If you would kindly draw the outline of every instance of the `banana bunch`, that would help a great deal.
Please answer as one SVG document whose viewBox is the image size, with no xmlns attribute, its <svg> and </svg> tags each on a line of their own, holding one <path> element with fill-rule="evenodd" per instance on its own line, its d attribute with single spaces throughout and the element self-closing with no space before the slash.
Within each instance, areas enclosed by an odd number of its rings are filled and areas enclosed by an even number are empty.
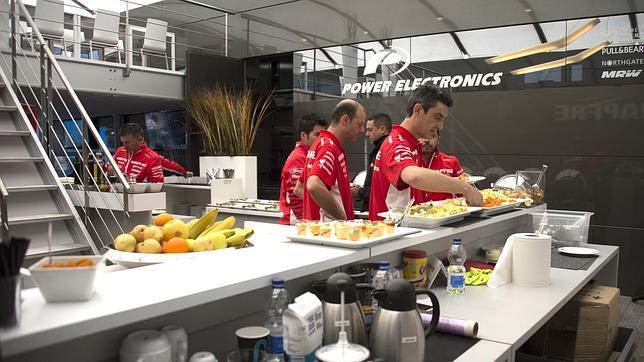
<svg viewBox="0 0 644 362">
<path fill-rule="evenodd" d="M 240 228 L 234 228 L 236 220 L 234 216 L 231 216 L 219 221 L 213 222 L 216 218 L 218 210 L 214 209 L 205 214 L 199 219 L 193 220 L 188 223 L 189 235 L 190 238 L 204 238 L 208 239 L 215 250 L 230 247 L 240 248 L 244 246 L 248 238 L 254 234 L 253 229 L 248 228 L 244 229 Z"/>
<path fill-rule="evenodd" d="M 189 239 L 195 239 L 199 236 L 201 236 L 202 232 L 211 225 L 216 218 L 218 214 L 218 209 L 215 208 L 204 214 L 201 218 L 192 220 L 186 225 L 189 231 L 188 236 Z"/>
</svg>

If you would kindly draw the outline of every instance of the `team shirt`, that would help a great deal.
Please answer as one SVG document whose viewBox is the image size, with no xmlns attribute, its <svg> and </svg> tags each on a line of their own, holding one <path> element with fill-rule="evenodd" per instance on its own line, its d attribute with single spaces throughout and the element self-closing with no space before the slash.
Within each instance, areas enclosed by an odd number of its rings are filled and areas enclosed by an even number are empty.
<svg viewBox="0 0 644 362">
<path fill-rule="evenodd" d="M 425 167 L 451 177 L 459 177 L 464 172 L 457 158 L 453 156 L 443 153 L 437 149 L 433 154 L 428 164 L 424 165 Z M 425 192 L 425 199 L 428 201 L 436 201 L 453 198 L 454 194 L 450 193 L 432 192 Z"/>
<path fill-rule="evenodd" d="M 303 143 L 297 142 L 295 147 L 288 157 L 281 171 L 281 182 L 279 202 L 281 211 L 283 212 L 283 216 L 278 223 L 287 225 L 292 224 L 298 219 L 302 219 L 303 213 L 303 200 L 294 194 L 294 190 L 298 181 L 302 175 L 303 170 L 306 164 L 306 159 L 309 148 Z"/>
<path fill-rule="evenodd" d="M 126 177 L 135 176 L 137 182 L 146 182 L 160 183 L 164 182 L 163 170 L 161 157 L 159 155 L 144 144 L 141 148 L 129 155 L 127 151 L 124 147 L 119 147 L 116 151 L 113 157 L 117 165 Z"/>
<path fill-rule="evenodd" d="M 381 220 L 379 213 L 385 212 L 392 208 L 405 206 L 413 195 L 416 204 L 424 201 L 424 193 L 412 188 L 401 179 L 401 173 L 406 167 L 413 166 L 422 167 L 422 150 L 421 145 L 415 137 L 406 129 L 398 125 L 394 125 L 390 134 L 381 146 L 375 160 L 372 178 L 369 211 L 369 219 L 374 220 Z"/>
<path fill-rule="evenodd" d="M 349 174 L 346 161 L 346 153 L 341 144 L 333 134 L 325 130 L 321 130 L 319 136 L 312 145 L 307 154 L 307 163 L 300 181 L 305 184 L 309 176 L 314 175 L 320 178 L 330 192 L 337 203 L 343 207 L 348 220 L 354 219 L 353 202 L 349 180 Z M 333 218 L 319 207 L 305 187 L 304 193 L 303 212 L 303 219 L 316 220 L 329 221 Z"/>
</svg>

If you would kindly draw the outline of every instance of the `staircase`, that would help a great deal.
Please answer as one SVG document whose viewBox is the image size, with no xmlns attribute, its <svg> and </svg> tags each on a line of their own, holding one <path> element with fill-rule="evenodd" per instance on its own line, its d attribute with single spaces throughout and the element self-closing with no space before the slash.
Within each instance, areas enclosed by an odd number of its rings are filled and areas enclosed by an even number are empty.
<svg viewBox="0 0 644 362">
<path fill-rule="evenodd" d="M 27 258 L 36 258 L 48 254 L 48 224 L 52 223 L 52 250 L 58 254 L 73 254 L 90 252 L 97 253 L 88 233 L 62 184 L 57 178 L 53 166 L 30 124 L 16 97 L 4 72 L 0 68 L 0 178 L 7 192 L 7 218 L 10 235 L 31 238 L 31 243 Z"/>
</svg>

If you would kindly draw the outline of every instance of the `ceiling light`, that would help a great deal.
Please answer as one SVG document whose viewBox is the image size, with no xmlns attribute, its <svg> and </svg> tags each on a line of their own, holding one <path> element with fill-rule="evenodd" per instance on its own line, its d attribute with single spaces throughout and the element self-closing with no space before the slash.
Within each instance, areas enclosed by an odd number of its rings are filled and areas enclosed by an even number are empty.
<svg viewBox="0 0 644 362">
<path fill-rule="evenodd" d="M 504 54 L 484 60 L 489 64 L 494 64 L 531 55 L 562 48 L 575 41 L 600 23 L 600 19 L 597 18 L 587 23 L 577 30 L 558 40 L 552 41 L 535 46 Z"/>
<path fill-rule="evenodd" d="M 305 42 L 309 41 L 305 38 L 300 39 L 304 42 Z"/>
<path fill-rule="evenodd" d="M 365 34 L 369 34 L 369 32 L 365 30 L 365 31 L 362 32 Z"/>
<path fill-rule="evenodd" d="M 443 17 L 437 17 L 438 22 L 439 21 L 442 21 L 443 19 Z"/>
<path fill-rule="evenodd" d="M 527 8 L 526 7 L 525 12 L 528 13 L 532 12 L 532 9 Z"/>
<path fill-rule="evenodd" d="M 539 64 L 532 66 L 519 69 L 511 71 L 511 74 L 518 75 L 541 71 L 557 67 L 578 63 L 589 57 L 598 51 L 611 44 L 611 41 L 605 41 L 575 55 L 571 56 L 561 59 L 549 62 Z"/>
</svg>

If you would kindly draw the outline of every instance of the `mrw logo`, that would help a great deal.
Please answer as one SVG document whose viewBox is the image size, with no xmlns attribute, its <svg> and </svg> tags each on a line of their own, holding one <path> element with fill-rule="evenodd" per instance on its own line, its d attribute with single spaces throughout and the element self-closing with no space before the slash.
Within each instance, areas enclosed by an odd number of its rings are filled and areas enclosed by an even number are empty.
<svg viewBox="0 0 644 362">
<path fill-rule="evenodd" d="M 406 50 L 396 47 L 392 47 L 387 49 L 382 49 L 372 56 L 366 63 L 363 74 L 364 76 L 375 73 L 378 66 L 382 64 L 385 65 L 396 64 L 400 62 L 404 63 L 401 68 L 396 71 L 392 76 L 402 72 L 410 65 L 410 55 Z"/>
</svg>

